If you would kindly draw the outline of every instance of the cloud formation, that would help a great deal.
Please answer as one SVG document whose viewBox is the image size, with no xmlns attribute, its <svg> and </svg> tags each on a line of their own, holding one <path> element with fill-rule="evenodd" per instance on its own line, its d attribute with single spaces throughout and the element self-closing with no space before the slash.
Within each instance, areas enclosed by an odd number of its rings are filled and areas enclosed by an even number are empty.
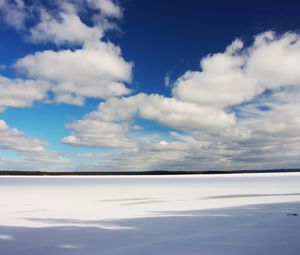
<svg viewBox="0 0 300 255">
<path fill-rule="evenodd" d="M 69 1 L 55 2 L 51 4 L 53 9 L 50 9 L 41 3 L 32 5 L 27 5 L 21 0 L 9 2 L 2 0 L 0 3 L 0 8 L 5 15 L 10 16 L 14 12 L 18 10 L 23 16 L 18 27 L 26 26 L 27 35 L 26 39 L 33 43 L 53 43 L 57 45 L 58 50 L 46 50 L 33 53 L 17 60 L 14 66 L 15 69 L 25 75 L 25 78 L 32 80 L 38 80 L 45 83 L 49 83 L 48 90 L 55 94 L 54 102 L 81 105 L 84 103 L 86 98 L 98 98 L 103 99 L 130 94 L 130 89 L 127 88 L 125 84 L 131 82 L 133 63 L 125 60 L 122 56 L 120 48 L 112 43 L 103 40 L 103 36 L 105 32 L 113 27 L 113 23 L 109 20 L 122 17 L 122 9 L 111 0 L 95 0 Z M 84 16 L 83 10 L 88 9 L 92 15 L 90 24 L 83 22 L 82 16 Z M 6 20 L 10 25 L 15 26 L 10 20 Z M 26 23 L 27 18 L 30 22 Z"/>
<path fill-rule="evenodd" d="M 114 28 L 114 20 L 122 18 L 122 8 L 110 0 L 55 1 L 47 5 L 42 2 L 25 2 L 21 0 L 8 1 L 0 0 L 0 11 L 5 22 L 12 27 L 22 32 L 25 40 L 30 43 L 43 43 L 47 45 L 55 44 L 57 48 L 54 52 L 52 45 L 49 50 L 35 52 L 17 60 L 13 67 L 22 78 L 11 78 L 0 75 L 0 111 L 4 111 L 8 107 L 31 107 L 35 101 L 50 101 L 49 93 L 54 94 L 54 102 L 80 105 L 84 104 L 86 98 L 104 99 L 129 94 L 130 90 L 124 84 L 131 81 L 132 63 L 123 59 L 120 48 L 112 43 L 103 40 L 104 33 L 108 30 Z M 34 166 L 43 167 L 48 163 L 59 164 L 69 164 L 70 160 L 62 156 L 59 152 L 46 150 L 47 143 L 38 139 L 29 138 L 19 130 L 9 127 L 4 120 L 0 120 L 0 149 L 15 151 L 22 159 L 16 159 L 12 164 L 18 168 Z M 86 10 L 91 15 L 89 25 L 83 21 L 83 16 L 87 15 Z M 2 168 L 9 165 L 9 161 L 2 158 L 0 162 Z"/>
<path fill-rule="evenodd" d="M 282 36 L 278 36 L 273 32 L 270 31 L 256 36 L 253 45 L 248 47 L 243 47 L 243 42 L 237 39 L 228 47 L 224 53 L 220 53 L 209 55 L 205 58 L 201 60 L 201 71 L 189 71 L 177 80 L 173 89 L 173 93 L 176 98 L 184 101 L 193 102 L 201 105 L 205 104 L 216 107 L 224 107 L 239 104 L 243 102 L 252 100 L 256 95 L 260 94 L 267 89 L 272 89 L 289 85 L 300 85 L 299 63 L 300 55 L 300 45 L 299 34 L 293 33 L 287 33 Z"/>
<path fill-rule="evenodd" d="M 2 18 L 10 25 L 16 29 L 20 30 L 24 28 L 24 25 L 27 18 L 28 11 L 23 1 L 24 0 L 12 0 L 14 1 L 6 0 L 0 0 L 0 13 L 2 14 Z"/>
<path fill-rule="evenodd" d="M 72 37 L 74 36 L 61 26 L 68 25 L 69 29 L 74 27 L 70 22 L 70 18 L 81 28 L 83 28 L 83 23 L 75 17 L 81 10 L 87 10 L 92 13 L 91 18 L 95 25 L 106 29 L 114 26 L 108 19 L 117 19 L 122 17 L 123 12 L 120 6 L 112 0 L 76 0 L 54 1 L 45 5 L 43 1 L 38 2 L 36 1 L 30 2 L 22 0 L 0 0 L 0 11 L 2 14 L 2 19 L 9 25 L 18 30 L 28 30 L 28 23 L 37 23 L 35 27 L 30 29 L 30 32 L 37 31 L 45 32 L 47 37 L 52 34 L 55 38 L 54 31 L 61 32 L 61 28 Z M 70 17 L 64 15 L 74 13 L 76 15 Z M 36 15 L 38 15 L 40 20 L 36 22 Z M 71 32 L 77 33 L 73 28 Z M 45 28 L 49 27 L 49 31 Z M 63 35 L 61 34 L 57 36 Z"/>
<path fill-rule="evenodd" d="M 67 126 L 72 129 L 72 135 L 63 139 L 65 143 L 91 146 L 110 147 L 109 143 L 101 143 L 101 138 L 103 131 L 94 129 L 93 134 L 101 134 L 97 139 L 82 139 L 83 135 L 88 138 L 89 130 L 80 127 L 79 123 L 84 122 L 88 127 L 91 123 L 99 125 L 117 125 L 121 131 L 116 134 L 107 130 L 103 133 L 116 138 L 120 141 L 130 139 L 135 148 L 112 156 L 110 163 L 112 168 L 119 165 L 132 169 L 181 169 L 185 167 L 192 169 L 208 169 L 269 168 L 283 166 L 289 162 L 291 166 L 299 164 L 299 159 L 300 124 L 299 120 L 300 108 L 297 99 L 300 95 L 300 78 L 299 74 L 300 58 L 300 35 L 295 33 L 288 33 L 281 35 L 277 35 L 273 32 L 267 32 L 256 36 L 252 45 L 245 47 L 242 41 L 238 39 L 228 46 L 224 52 L 210 55 L 201 60 L 201 71 L 188 71 L 175 82 L 173 88 L 173 97 L 168 98 L 161 95 L 148 95 L 142 93 L 128 97 L 118 98 L 112 98 L 100 104 L 97 110 L 86 115 L 83 120 L 76 121 Z M 163 137 L 145 141 L 140 137 L 133 135 L 135 131 L 130 129 L 136 117 L 154 121 L 175 130 L 167 140 Z"/>
<path fill-rule="evenodd" d="M 5 150 L 11 150 L 17 152 L 21 159 L 17 159 L 13 162 L 15 166 L 19 165 L 20 168 L 24 167 L 30 169 L 34 165 L 44 166 L 44 168 L 46 164 L 66 164 L 72 162 L 66 158 L 58 152 L 54 151 L 50 151 L 46 150 L 47 142 L 37 139 L 30 138 L 26 136 L 20 131 L 18 129 L 12 128 L 3 120 L 0 119 L 0 149 Z M 0 158 L 0 168 L 5 170 L 5 164 L 10 168 L 6 168 L 6 170 L 11 168 L 4 158 Z"/>
<path fill-rule="evenodd" d="M 100 104 L 97 110 L 86 115 L 84 119 L 72 123 L 66 126 L 72 129 L 72 135 L 64 138 L 62 142 L 73 145 L 82 145 L 94 147 L 132 147 L 136 141 L 128 141 L 128 133 L 131 129 L 134 133 L 136 125 L 132 124 L 132 118 L 137 117 L 154 121 L 166 126 L 179 129 L 188 130 L 207 128 L 220 128 L 229 126 L 234 124 L 235 120 L 234 116 L 217 109 L 203 107 L 190 103 L 179 101 L 173 98 L 168 98 L 158 95 L 149 95 L 141 93 L 134 96 L 119 99 L 115 98 L 109 99 L 105 102 Z"/>
<path fill-rule="evenodd" d="M 41 9 L 41 18 L 40 22 L 30 29 L 29 39 L 31 42 L 38 43 L 51 41 L 58 45 L 70 43 L 70 44 L 81 45 L 87 42 L 96 42 L 103 36 L 103 32 L 99 26 L 91 27 L 83 23 L 78 15 L 74 11 L 70 11 L 59 13 L 59 17 L 54 17 L 47 12 Z"/>
<path fill-rule="evenodd" d="M 37 101 L 43 101 L 79 105 L 83 105 L 88 98 L 102 100 L 97 108 L 80 119 L 65 125 L 71 133 L 62 139 L 62 143 L 74 146 L 84 146 L 96 148 L 114 148 L 119 149 L 104 160 L 100 153 L 76 154 L 99 160 L 99 164 L 89 166 L 96 169 L 140 169 L 151 170 L 155 169 L 180 170 L 258 168 L 267 168 L 299 165 L 300 123 L 300 106 L 298 100 L 300 96 L 300 33 L 289 32 L 281 35 L 269 31 L 255 36 L 252 44 L 246 45 L 241 39 L 236 39 L 222 52 L 210 54 L 200 60 L 199 70 L 188 70 L 173 83 L 168 74 L 165 78 L 165 85 L 172 90 L 170 96 L 140 93 L 136 94 L 126 85 L 132 82 L 133 63 L 123 58 L 120 47 L 108 41 L 105 36 L 108 30 L 115 28 L 117 20 L 123 16 L 123 10 L 116 1 L 109 0 L 53 1 L 48 6 L 41 1 L 37 3 L 19 0 L 0 0 L 1 17 L 7 24 L 21 32 L 27 43 L 43 44 L 43 50 L 30 53 L 15 61 L 13 68 L 18 73 L 16 78 L 0 76 L 0 112 L 9 107 L 31 107 Z M 5 121 L 0 120 L 0 149 L 11 150 L 24 157 L 14 165 L 48 163 L 66 164 L 71 162 L 56 151 L 46 151 L 47 143 L 38 139 L 29 138 L 20 131 L 8 126 Z M 156 133 L 142 126 L 136 119 L 154 122 L 154 125 L 168 127 L 169 134 Z M 7 163 L 4 158 L 0 160 L 3 166 Z"/>
<path fill-rule="evenodd" d="M 4 149 L 10 149 L 23 152 L 39 152 L 44 150 L 44 145 L 45 147 L 46 143 L 42 141 L 33 139 L 29 139 L 24 136 L 23 133 L 16 129 L 11 128 L 7 125 L 5 121 L 1 120 L 0 121 L 0 137 L 1 135 L 0 143 L 0 147 Z"/>
<path fill-rule="evenodd" d="M 49 87 L 49 83 L 43 81 L 35 80 L 10 79 L 0 75 L 0 111 L 4 110 L 8 107 L 28 107 L 32 106 L 33 102 L 36 101 L 45 99 L 47 96 L 47 91 Z"/>
<path fill-rule="evenodd" d="M 121 49 L 109 43 L 98 42 L 92 45 L 86 45 L 82 48 L 73 51 L 69 50 L 65 50 L 55 51 L 51 50 L 35 53 L 18 60 L 15 66 L 19 71 L 23 72 L 32 78 L 52 82 L 53 86 L 50 89 L 56 94 L 56 102 L 62 103 L 79 104 L 83 104 L 85 97 L 104 98 L 119 96 L 129 94 L 130 90 L 122 83 L 131 81 L 131 74 L 132 64 L 125 61 L 121 56 Z"/>
</svg>

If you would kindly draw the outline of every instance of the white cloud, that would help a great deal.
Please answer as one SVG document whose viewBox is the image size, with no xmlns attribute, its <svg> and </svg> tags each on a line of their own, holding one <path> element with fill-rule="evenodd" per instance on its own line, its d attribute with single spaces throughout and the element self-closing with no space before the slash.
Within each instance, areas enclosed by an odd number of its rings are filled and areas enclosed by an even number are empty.
<svg viewBox="0 0 300 255">
<path fill-rule="evenodd" d="M 93 6 L 101 11 L 104 16 L 119 18 L 122 16 L 122 10 L 119 5 L 115 4 L 112 0 L 87 0 L 87 2 L 91 4 Z"/>
<path fill-rule="evenodd" d="M 47 142 L 37 139 L 30 138 L 25 135 L 20 130 L 10 127 L 4 120 L 0 120 L 0 149 L 7 150 L 11 150 L 16 152 L 24 159 L 17 159 L 12 162 L 12 161 L 4 158 L 0 158 L 0 169 L 10 169 L 14 168 L 23 169 L 32 169 L 33 165 L 41 167 L 47 167 L 47 164 L 66 164 L 72 162 L 63 156 L 59 152 L 46 150 Z"/>
<path fill-rule="evenodd" d="M 1 0 L 0 3 L 0 11 L 2 14 L 2 18 L 11 26 L 19 30 L 24 28 L 24 24 L 26 20 L 28 15 L 28 11 L 23 1 L 24 0 L 11 0 L 13 1 L 5 0 Z"/>
<path fill-rule="evenodd" d="M 86 43 L 93 43 L 98 42 L 106 31 L 115 27 L 114 23 L 109 19 L 114 18 L 120 18 L 122 15 L 122 11 L 119 5 L 110 0 L 89 0 L 75 1 L 70 0 L 68 1 L 56 2 L 57 8 L 57 13 L 51 12 L 43 7 L 37 8 L 39 15 L 39 22 L 30 29 L 29 39 L 33 42 L 53 42 L 58 45 L 65 44 L 73 44 L 82 45 Z M 82 13 L 84 9 L 89 9 L 90 21 L 89 25 L 83 22 L 85 17 Z"/>
<path fill-rule="evenodd" d="M 46 143 L 42 141 L 25 137 L 23 133 L 16 129 L 11 128 L 7 125 L 5 121 L 1 120 L 0 121 L 0 148 L 5 149 L 9 149 L 22 152 L 39 152 L 44 151 L 44 147 Z"/>
<path fill-rule="evenodd" d="M 125 61 L 121 56 L 121 49 L 110 43 L 99 42 L 91 45 L 85 45 L 82 49 L 78 49 L 73 51 L 69 50 L 54 51 L 50 50 L 41 52 L 37 52 L 32 55 L 29 55 L 17 61 L 15 67 L 19 70 L 24 72 L 31 77 L 48 81 L 55 83 L 52 89 L 56 95 L 56 102 L 82 104 L 85 97 L 104 98 L 125 95 L 131 91 L 122 83 L 131 81 L 132 63 Z"/>
<path fill-rule="evenodd" d="M 167 98 L 162 96 L 156 95 L 150 95 L 145 102 L 141 104 L 139 111 L 139 116 L 145 119 L 154 120 L 166 126 L 184 130 L 187 129 L 215 128 L 220 128 L 232 125 L 235 123 L 235 118 L 232 114 L 228 114 L 221 110 L 198 105 L 191 103 L 178 100 L 174 98 Z"/>
<path fill-rule="evenodd" d="M 32 32 L 33 38 L 40 40 L 45 40 L 47 37 L 51 42 L 51 38 L 60 43 L 62 39 L 66 37 L 62 33 L 64 30 L 71 38 L 78 39 L 82 39 L 83 32 L 87 32 L 87 27 L 77 19 L 77 14 L 86 9 L 91 9 L 93 13 L 91 18 L 95 23 L 95 27 L 110 28 L 113 26 L 108 19 L 115 18 L 122 18 L 122 9 L 118 4 L 111 0 L 84 0 L 76 1 L 72 0 L 58 1 L 54 1 L 51 3 L 52 7 L 57 9 L 58 16 L 57 17 L 47 14 L 47 8 L 43 3 L 34 1 L 32 3 L 21 0 L 0 0 L 0 12 L 2 13 L 2 17 L 6 23 L 18 30 L 23 30 L 28 29 L 27 25 L 33 24 L 34 27 L 31 32 Z M 77 24 L 80 31 L 75 31 L 71 21 L 75 22 L 74 25 Z M 73 12 L 74 16 L 65 16 L 65 14 L 69 13 Z M 74 34 L 70 35 L 70 32 L 77 34 L 77 38 L 74 38 Z M 38 32 L 46 33 L 43 35 L 38 35 Z M 54 35 L 55 31 L 60 35 Z M 67 28 L 72 29 L 68 32 Z"/>
<path fill-rule="evenodd" d="M 253 114 L 260 114 L 259 118 L 241 120 L 238 126 L 217 130 L 205 130 L 189 132 L 182 134 L 171 132 L 170 137 L 162 136 L 160 138 L 148 139 L 146 134 L 136 140 L 137 144 L 134 150 L 129 150 L 114 154 L 104 160 L 99 158 L 99 162 L 95 166 L 95 168 L 129 170 L 189 170 L 262 169 L 299 167 L 300 161 L 300 134 L 299 109 L 299 104 L 288 107 L 287 102 L 272 105 L 281 105 L 278 110 L 262 112 L 256 109 L 255 105 L 248 106 Z M 291 114 L 286 114 L 287 109 L 286 107 L 294 109 Z"/>
<path fill-rule="evenodd" d="M 141 93 L 134 96 L 118 99 L 116 98 L 110 99 L 105 102 L 100 104 L 97 111 L 90 114 L 88 116 L 93 119 L 109 121 L 120 121 L 129 120 L 136 116 L 144 119 L 156 121 L 171 128 L 186 129 L 216 128 L 229 126 L 234 124 L 235 120 L 234 116 L 218 109 L 208 108 L 205 106 L 201 106 L 191 103 L 178 100 L 174 98 L 168 98 L 160 95 L 154 94 L 149 95 Z"/>
<path fill-rule="evenodd" d="M 51 42 L 57 45 L 58 51 L 48 50 L 34 53 L 18 60 L 15 67 L 27 76 L 29 80 L 0 77 L 0 110 L 10 107 L 29 107 L 37 100 L 45 100 L 48 90 L 54 93 L 56 102 L 81 105 L 87 97 L 108 99 L 99 105 L 97 109 L 78 120 L 65 126 L 71 130 L 70 135 L 63 138 L 62 142 L 67 144 L 99 147 L 122 148 L 119 152 L 104 159 L 100 154 L 80 154 L 76 156 L 99 159 L 98 169 L 180 170 L 262 168 L 300 166 L 300 106 L 299 102 L 300 92 L 300 35 L 296 33 L 289 33 L 278 35 L 271 31 L 255 36 L 253 45 L 246 45 L 238 38 L 222 52 L 208 55 L 200 61 L 200 70 L 188 71 L 174 82 L 171 96 L 139 94 L 127 97 L 119 98 L 131 92 L 124 84 L 131 81 L 133 63 L 128 62 L 122 57 L 120 48 L 111 43 L 102 41 L 104 33 L 113 26 L 111 22 L 122 16 L 122 10 L 116 2 L 109 0 L 93 0 L 54 2 L 58 13 L 47 11 L 44 6 L 38 4 L 35 10 L 38 19 L 27 23 L 33 26 L 26 28 L 31 42 Z M 29 138 L 20 131 L 10 127 L 0 119 L 0 149 L 15 151 L 25 159 L 15 160 L 13 164 L 19 168 L 30 166 L 44 166 L 50 163 L 61 165 L 71 162 L 58 152 L 46 150 L 47 143 L 41 140 Z M 32 10 L 20 0 L 9 1 L 0 0 L 0 6 L 3 19 L 9 24 L 17 29 L 24 29 Z M 179 131 L 173 132 L 166 136 L 161 135 L 151 136 L 148 132 L 153 132 L 135 124 L 135 118 L 149 120 Z M 79 7 L 94 9 L 88 24 L 83 20 L 84 9 Z M 10 162 L 0 158 L 0 167 L 9 166 Z M 167 74 L 164 85 L 170 86 L 170 78 Z M 71 49 L 65 49 L 69 46 L 76 47 Z"/>
<path fill-rule="evenodd" d="M 60 13 L 58 17 L 51 16 L 49 13 L 43 10 L 41 12 L 41 16 L 40 21 L 37 25 L 30 29 L 30 34 L 29 39 L 33 42 L 45 42 L 49 41 L 53 42 L 58 45 L 68 43 L 81 45 L 87 42 L 97 42 L 102 37 L 103 33 L 100 27 L 96 26 L 92 27 L 88 26 L 82 22 L 80 18 L 76 13 L 70 12 L 64 12 Z"/>
<path fill-rule="evenodd" d="M 282 36 L 278 36 L 273 32 L 267 32 L 260 35 L 256 36 L 254 46 L 249 49 L 249 58 L 247 62 L 247 75 L 257 78 L 259 84 L 266 88 L 274 88 L 289 85 L 300 85 L 300 74 L 299 70 L 300 60 L 300 35 L 295 33 L 287 33 Z"/>
<path fill-rule="evenodd" d="M 127 170 L 140 169 L 192 170 L 215 169 L 240 169 L 294 167 L 300 164 L 300 111 L 299 99 L 300 93 L 300 79 L 299 72 L 300 61 L 299 34 L 289 33 L 279 36 L 272 32 L 267 32 L 255 37 L 254 44 L 244 48 L 242 41 L 236 40 L 228 46 L 225 52 L 209 55 L 201 61 L 201 71 L 189 71 L 177 80 L 173 89 L 173 97 L 168 98 L 161 95 L 148 95 L 141 93 L 133 96 L 121 98 L 111 98 L 99 105 L 97 110 L 86 115 L 83 120 L 86 126 L 82 127 L 77 125 L 80 121 L 72 123 L 67 127 L 72 128 L 72 136 L 75 142 L 68 140 L 68 144 L 77 144 L 89 146 L 98 146 L 93 141 L 92 136 L 87 139 L 82 139 L 82 133 L 87 137 L 90 132 L 87 128 L 92 122 L 100 126 L 106 124 L 127 127 L 116 132 L 116 133 L 95 128 L 92 133 L 95 137 L 100 134 L 111 136 L 113 140 L 121 134 L 121 139 L 131 139 L 134 147 L 110 156 L 108 161 L 101 161 L 94 167 L 102 167 L 107 169 L 122 168 Z M 156 122 L 174 129 L 182 130 L 183 134 L 171 132 L 171 137 L 162 137 L 147 140 L 147 133 L 138 137 L 131 128 L 136 117 Z M 99 148 L 108 146 L 102 139 L 103 143 L 98 143 Z"/>
<path fill-rule="evenodd" d="M 266 89 L 271 89 L 283 86 L 292 85 L 300 85 L 300 74 L 298 66 L 300 65 L 300 35 L 295 33 L 287 33 L 281 36 L 277 36 L 274 32 L 266 32 L 256 36 L 253 46 L 247 48 L 243 48 L 243 44 L 240 40 L 236 40 L 228 47 L 224 53 L 220 53 L 209 55 L 201 61 L 201 71 L 189 71 L 177 80 L 173 89 L 173 94 L 177 99 L 196 103 L 203 105 L 209 105 L 213 107 L 225 107 L 241 103 L 252 99 Z"/>
<path fill-rule="evenodd" d="M 0 75 L 0 110 L 4 111 L 3 110 L 8 107 L 28 107 L 32 106 L 33 102 L 39 100 L 45 99 L 47 95 L 47 91 L 49 87 L 48 83 L 41 81 L 29 80 L 13 79 L 9 79 Z"/>
<path fill-rule="evenodd" d="M 133 64 L 122 59 L 120 48 L 109 42 L 101 41 L 104 33 L 113 26 L 110 19 L 120 18 L 123 14 L 120 6 L 109 0 L 70 1 L 56 2 L 50 3 L 56 11 L 48 10 L 45 4 L 24 2 L 20 0 L 10 1 L 0 0 L 0 7 L 3 19 L 10 25 L 22 31 L 28 40 L 35 43 L 50 42 L 57 44 L 58 51 L 48 50 L 41 52 L 36 52 L 16 61 L 15 68 L 23 73 L 27 79 L 12 79 L 0 76 L 0 110 L 10 107 L 30 107 L 36 100 L 46 100 L 49 91 L 54 93 L 56 102 L 60 103 L 83 104 L 86 97 L 105 98 L 125 95 L 131 92 L 123 83 L 131 81 L 131 73 Z M 20 170 L 30 166 L 43 167 L 50 163 L 59 165 L 71 162 L 57 151 L 47 151 L 45 141 L 29 138 L 20 131 L 9 126 L 1 119 L 0 124 L 0 149 L 14 151 L 22 158 L 14 160 L 11 164 Z M 130 147 L 134 144 L 127 137 L 120 135 L 126 128 L 126 124 L 108 123 L 96 123 L 88 127 L 89 134 L 88 139 L 92 139 L 90 134 L 95 128 L 104 133 L 108 130 L 117 135 L 114 141 L 111 136 L 103 135 L 99 137 L 97 146 L 110 142 L 112 147 Z M 87 14 L 79 7 L 86 7 L 91 14 L 89 24 L 85 23 L 81 17 Z M 1 158 L 0 163 L 1 168 L 8 166 L 11 161 Z M 72 128 L 84 127 L 85 123 L 82 121 L 72 125 Z M 84 140 L 86 135 L 82 134 L 80 140 Z M 72 140 L 72 135 L 65 140 Z M 66 48 L 70 46 L 72 50 Z"/>
<path fill-rule="evenodd" d="M 221 53 L 213 55 L 207 57 L 201 61 L 202 71 L 188 71 L 174 83 L 173 93 L 175 97 L 180 100 L 199 104 L 217 108 L 222 108 L 231 105 L 237 104 L 252 99 L 257 94 L 263 91 L 258 87 L 255 79 L 251 77 L 247 77 L 244 72 L 243 67 L 245 63 L 245 59 L 240 56 L 229 55 L 228 53 Z"/>
<path fill-rule="evenodd" d="M 26 3 L 21 0 L 9 1 L 1 0 L 0 5 L 4 14 L 14 17 L 13 12 L 26 14 L 30 20 L 27 25 L 26 29 L 29 33 L 27 38 L 32 42 L 54 42 L 59 48 L 62 44 L 64 49 L 40 51 L 26 56 L 16 61 L 15 68 L 25 74 L 25 78 L 33 80 L 20 80 L 10 81 L 19 85 L 23 82 L 28 90 L 22 98 L 17 91 L 17 86 L 7 86 L 11 92 L 7 97 L 2 99 L 2 108 L 9 106 L 18 106 L 22 107 L 31 105 L 29 96 L 30 92 L 33 97 L 31 101 L 43 99 L 45 92 L 40 90 L 40 96 L 33 94 L 33 88 L 29 88 L 29 84 L 38 83 L 48 84 L 48 91 L 53 92 L 55 96 L 54 101 L 58 103 L 64 103 L 80 105 L 84 104 L 86 98 L 96 98 L 105 99 L 111 97 L 116 97 L 129 94 L 130 90 L 125 86 L 125 82 L 130 82 L 133 64 L 122 57 L 120 48 L 109 42 L 101 41 L 103 35 L 109 26 L 109 18 L 121 18 L 122 11 L 119 5 L 109 0 L 91 0 L 54 2 L 51 9 L 47 9 L 46 5 L 39 3 Z M 87 9 L 91 16 L 89 24 L 84 23 L 80 17 L 86 15 L 82 9 Z M 20 25 L 24 26 L 25 16 Z M 73 49 L 68 49 L 69 46 L 74 47 Z"/>
<path fill-rule="evenodd" d="M 83 145 L 91 147 L 107 147 L 126 148 L 134 146 L 134 142 L 127 138 L 128 125 L 110 122 L 103 122 L 95 121 L 88 119 L 83 119 L 85 120 L 80 120 L 67 125 L 67 127 L 73 130 L 71 135 L 63 138 L 61 142 L 72 145 Z"/>
<path fill-rule="evenodd" d="M 74 145 L 83 145 L 95 147 L 131 147 L 135 142 L 129 142 L 127 136 L 130 126 L 131 119 L 134 117 L 139 117 L 144 119 L 157 121 L 159 123 L 173 128 L 184 129 L 219 128 L 226 127 L 234 124 L 235 120 L 234 116 L 217 109 L 202 107 L 195 104 L 178 101 L 173 98 L 168 98 L 158 95 L 147 95 L 141 93 L 137 95 L 125 98 L 112 98 L 100 104 L 97 111 L 92 112 L 86 115 L 84 119 L 67 125 L 67 127 L 73 130 L 72 135 L 64 138 L 62 142 Z M 131 128 L 131 131 L 135 131 L 135 128 Z"/>
<path fill-rule="evenodd" d="M 228 167 L 228 164 L 220 151 L 212 153 L 212 149 L 208 149 L 209 145 L 209 141 L 199 141 L 189 135 L 182 136 L 177 134 L 172 134 L 173 138 L 169 140 L 160 140 L 167 138 L 158 135 L 155 137 L 144 135 L 137 139 L 137 145 L 134 149 L 128 150 L 124 150 L 120 153 L 112 154 L 104 158 L 99 156 L 99 162 L 83 166 L 87 169 L 95 169 L 99 170 L 112 169 L 117 169 L 121 171 L 138 170 L 136 171 L 153 170 L 168 170 L 172 171 L 177 170 L 183 170 L 220 169 Z"/>
</svg>

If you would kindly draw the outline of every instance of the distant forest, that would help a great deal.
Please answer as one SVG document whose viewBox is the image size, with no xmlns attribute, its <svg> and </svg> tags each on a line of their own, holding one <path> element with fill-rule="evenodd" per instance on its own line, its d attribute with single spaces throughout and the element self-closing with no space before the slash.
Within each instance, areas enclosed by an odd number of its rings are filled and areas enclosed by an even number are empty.
<svg viewBox="0 0 300 255">
<path fill-rule="evenodd" d="M 4 170 L 0 170 L 0 176 L 118 176 L 125 175 L 129 176 L 142 175 L 189 175 L 194 174 L 192 175 L 207 174 L 232 174 L 255 173 L 271 173 L 294 172 L 300 172 L 300 169 L 269 169 L 267 170 L 227 170 L 229 171 L 221 170 L 193 171 L 164 171 L 160 170 L 148 171 L 126 171 L 128 172 L 120 171 L 105 171 L 101 172 L 97 171 L 79 171 L 73 172 L 65 171 L 61 172 L 39 171 L 26 171 Z"/>
</svg>

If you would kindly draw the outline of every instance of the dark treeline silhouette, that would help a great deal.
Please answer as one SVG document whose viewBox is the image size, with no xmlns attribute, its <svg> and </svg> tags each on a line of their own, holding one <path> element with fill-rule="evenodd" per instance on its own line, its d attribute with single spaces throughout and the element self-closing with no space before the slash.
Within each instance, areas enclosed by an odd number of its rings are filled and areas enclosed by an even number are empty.
<svg viewBox="0 0 300 255">
<path fill-rule="evenodd" d="M 62 172 L 40 171 L 28 171 L 6 170 L 0 170 L 0 175 L 19 176 L 106 176 L 130 175 L 134 176 L 135 175 L 184 175 L 191 174 L 195 175 L 204 174 L 232 174 L 255 173 L 271 173 L 294 172 L 300 172 L 300 169 L 269 169 L 267 170 L 218 170 L 196 171 L 166 171 L 162 170 L 144 171 L 105 171 L 101 172 L 97 171 L 87 171 L 65 172 L 67 171 Z"/>
</svg>

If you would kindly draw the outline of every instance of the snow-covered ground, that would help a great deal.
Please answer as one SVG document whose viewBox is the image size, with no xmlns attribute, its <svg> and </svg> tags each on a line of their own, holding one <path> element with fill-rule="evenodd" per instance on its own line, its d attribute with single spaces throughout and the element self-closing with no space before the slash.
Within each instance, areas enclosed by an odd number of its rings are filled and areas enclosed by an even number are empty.
<svg viewBox="0 0 300 255">
<path fill-rule="evenodd" d="M 274 173 L 272 174 L 255 174 L 179 176 L 111 177 L 0 177 L 0 255 L 46 255 L 73 254 L 77 255 L 104 254 L 152 255 L 157 254 L 187 255 L 198 254 L 210 255 L 249 254 L 288 254 L 300 255 L 300 173 Z"/>
</svg>

